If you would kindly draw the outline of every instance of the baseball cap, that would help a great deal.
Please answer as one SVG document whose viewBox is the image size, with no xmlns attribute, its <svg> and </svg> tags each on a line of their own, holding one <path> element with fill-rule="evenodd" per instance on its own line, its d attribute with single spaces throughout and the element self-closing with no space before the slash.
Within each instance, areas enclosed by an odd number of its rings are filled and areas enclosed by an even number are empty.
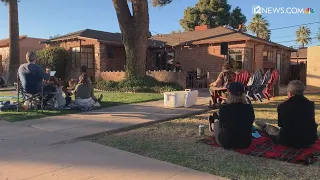
<svg viewBox="0 0 320 180">
<path fill-rule="evenodd" d="M 227 87 L 228 91 L 232 94 L 238 96 L 244 93 L 245 91 L 244 85 L 242 83 L 238 82 L 233 82 L 227 85 Z"/>
</svg>

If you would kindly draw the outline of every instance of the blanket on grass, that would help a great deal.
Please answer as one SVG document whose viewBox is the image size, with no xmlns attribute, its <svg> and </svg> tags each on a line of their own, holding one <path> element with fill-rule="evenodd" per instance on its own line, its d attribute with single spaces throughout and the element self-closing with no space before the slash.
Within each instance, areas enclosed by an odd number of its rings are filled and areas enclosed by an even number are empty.
<svg viewBox="0 0 320 180">
<path fill-rule="evenodd" d="M 317 140 L 315 144 L 311 147 L 307 148 L 303 148 L 297 149 L 284 146 L 280 145 L 276 145 L 270 137 L 263 134 L 261 138 L 253 138 L 250 147 L 246 149 L 234 149 L 234 151 L 238 152 L 245 155 L 250 155 L 250 156 L 270 158 L 288 162 L 308 165 L 320 160 L 320 139 Z M 200 140 L 200 142 L 216 147 L 220 147 L 215 141 L 214 137 L 208 137 L 208 138 Z"/>
</svg>

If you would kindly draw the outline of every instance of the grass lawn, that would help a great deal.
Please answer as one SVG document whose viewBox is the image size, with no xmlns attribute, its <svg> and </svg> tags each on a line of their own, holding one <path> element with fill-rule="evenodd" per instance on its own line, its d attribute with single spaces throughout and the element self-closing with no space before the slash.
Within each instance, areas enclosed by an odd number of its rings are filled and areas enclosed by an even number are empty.
<svg viewBox="0 0 320 180">
<path fill-rule="evenodd" d="M 104 97 L 101 104 L 103 108 L 108 107 L 115 106 L 123 104 L 127 104 L 143 102 L 158 100 L 162 99 L 164 95 L 160 94 L 144 93 L 126 93 L 106 92 L 96 92 L 97 96 L 101 94 L 103 94 Z M 45 112 L 28 110 L 27 112 L 0 112 L 0 120 L 6 120 L 11 122 L 15 122 L 25 120 L 39 118 L 47 116 L 51 116 L 67 114 L 76 113 L 80 111 L 73 110 L 69 110 L 49 111 L 45 110 L 43 111 Z M 12 92 L 6 91 L 8 92 L 0 92 L 0 97 L 7 96 L 16 96 L 16 93 L 11 91 Z M 0 101 L 8 100 L 12 100 L 14 101 L 16 99 L 6 98 L 2 98 Z"/>
<path fill-rule="evenodd" d="M 104 134 L 93 137 L 92 141 L 153 158 L 169 162 L 201 171 L 233 179 L 320 179 L 320 163 L 318 162 L 309 166 L 298 165 L 270 159 L 253 157 L 240 154 L 236 152 L 225 150 L 221 148 L 216 148 L 200 143 L 196 142 L 203 137 L 198 137 L 198 128 L 199 124 L 207 125 L 207 116 L 211 112 L 184 119 L 179 119 L 147 126 L 141 128 L 109 135 Z M 256 119 L 263 120 L 273 124 L 277 124 L 277 117 L 276 108 L 278 103 L 283 101 L 286 97 L 280 97 L 269 103 L 254 104 Z M 320 96 L 313 95 L 307 97 L 316 102 L 316 119 L 318 124 L 320 124 Z M 206 136 L 210 134 L 206 125 Z"/>
</svg>

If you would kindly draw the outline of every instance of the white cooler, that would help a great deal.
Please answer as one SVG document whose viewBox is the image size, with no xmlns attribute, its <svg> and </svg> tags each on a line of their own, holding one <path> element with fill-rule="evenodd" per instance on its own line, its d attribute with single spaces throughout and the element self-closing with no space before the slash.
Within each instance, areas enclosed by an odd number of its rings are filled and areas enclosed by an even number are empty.
<svg viewBox="0 0 320 180">
<path fill-rule="evenodd" d="M 167 107 L 171 107 L 175 108 L 180 107 L 189 107 L 193 106 L 196 102 L 198 97 L 198 92 L 197 90 L 191 91 L 188 89 L 184 90 L 186 91 L 180 91 L 168 92 L 164 93 L 164 106 Z"/>
</svg>

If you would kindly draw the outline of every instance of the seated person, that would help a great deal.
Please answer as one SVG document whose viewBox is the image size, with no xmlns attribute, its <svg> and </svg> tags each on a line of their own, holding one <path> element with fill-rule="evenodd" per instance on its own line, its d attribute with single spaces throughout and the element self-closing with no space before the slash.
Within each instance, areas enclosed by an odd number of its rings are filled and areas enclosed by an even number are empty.
<svg viewBox="0 0 320 180">
<path fill-rule="evenodd" d="M 87 66 L 86 65 L 82 65 L 81 68 L 81 76 L 83 74 L 87 74 Z M 88 80 L 90 84 L 91 82 L 91 80 L 88 74 Z"/>
<path fill-rule="evenodd" d="M 287 88 L 288 100 L 280 104 L 277 109 L 278 113 L 278 125 L 280 128 L 280 134 L 276 138 L 276 142 L 284 145 L 298 148 L 313 145 L 318 138 L 317 135 L 317 125 L 315 121 L 315 107 L 314 102 L 309 101 L 304 95 L 305 86 L 301 81 L 295 80 L 289 83 Z"/>
<path fill-rule="evenodd" d="M 40 66 L 36 64 L 36 55 L 35 53 L 30 51 L 26 55 L 26 57 L 27 63 L 20 65 L 18 72 L 21 83 L 22 86 L 26 93 L 32 94 L 36 94 L 40 92 L 41 92 L 42 79 L 43 80 L 49 80 L 50 76 L 50 72 L 46 73 Z M 54 86 L 50 85 L 43 85 L 43 90 L 45 94 L 49 94 L 55 92 L 56 90 Z M 50 97 L 47 96 L 45 100 L 44 99 L 44 104 L 54 96 Z"/>
<path fill-rule="evenodd" d="M 89 78 L 87 74 L 85 73 L 79 76 L 79 83 L 76 87 L 73 93 L 75 94 L 75 103 L 78 105 L 83 106 L 87 106 L 85 105 L 87 102 L 88 106 L 93 106 L 94 103 L 98 102 L 100 103 L 103 97 L 102 93 L 99 98 L 96 98 L 94 95 L 94 89 L 92 85 L 88 80 Z"/>
<path fill-rule="evenodd" d="M 226 87 L 228 91 L 226 104 L 221 106 L 219 113 L 214 113 L 214 115 L 209 117 L 209 128 L 214 134 L 216 142 L 223 147 L 228 149 L 231 148 L 245 148 L 249 147 L 252 141 L 252 125 L 255 118 L 254 110 L 251 104 L 248 104 L 245 97 L 245 93 L 243 84 L 238 82 L 233 82 Z"/>
<path fill-rule="evenodd" d="M 226 88 L 227 85 L 235 80 L 236 73 L 235 75 L 235 73 L 231 71 L 231 67 L 229 63 L 225 63 L 222 68 L 222 72 L 219 75 L 216 81 L 210 84 L 210 89 L 209 89 L 211 97 L 212 97 L 213 102 L 215 102 L 217 96 L 226 96 L 222 93 L 225 91 L 219 91 L 218 94 L 214 94 L 217 92 L 213 89 L 217 87 L 220 88 Z"/>
<path fill-rule="evenodd" d="M 1 73 L 0 74 L 0 88 L 7 87 L 7 83 L 5 78 L 3 77 Z"/>
<path fill-rule="evenodd" d="M 181 65 L 180 62 L 176 62 L 174 70 L 174 72 L 178 72 L 182 71 Z"/>
</svg>

